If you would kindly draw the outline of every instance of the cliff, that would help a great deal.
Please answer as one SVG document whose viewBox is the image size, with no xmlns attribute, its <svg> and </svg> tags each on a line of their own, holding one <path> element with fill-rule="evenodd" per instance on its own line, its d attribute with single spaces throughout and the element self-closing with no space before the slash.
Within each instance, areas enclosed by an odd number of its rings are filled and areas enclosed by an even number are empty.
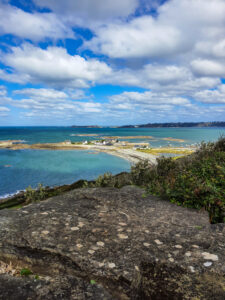
<svg viewBox="0 0 225 300">
<path fill-rule="evenodd" d="M 152 196 L 145 196 L 142 189 L 131 186 L 126 186 L 121 189 L 111 188 L 99 188 L 77 189 L 41 202 L 29 205 L 17 210 L 0 210 L 0 266 L 7 266 L 0 276 L 0 299 L 137 299 L 224 299 L 225 291 L 225 224 L 210 225 L 207 213 L 180 207 Z M 24 277 L 19 275 L 17 271 L 27 267 L 34 275 Z"/>
</svg>

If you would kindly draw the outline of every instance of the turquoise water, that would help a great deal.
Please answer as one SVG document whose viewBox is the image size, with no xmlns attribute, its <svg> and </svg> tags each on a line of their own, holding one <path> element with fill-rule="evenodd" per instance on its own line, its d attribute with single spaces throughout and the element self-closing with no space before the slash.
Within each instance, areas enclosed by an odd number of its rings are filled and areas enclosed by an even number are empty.
<svg viewBox="0 0 225 300">
<path fill-rule="evenodd" d="M 133 128 L 129 129 L 111 128 L 82 128 L 58 127 L 0 127 L 0 140 L 15 139 L 24 140 L 28 143 L 36 143 L 59 142 L 67 140 L 78 141 L 98 139 L 107 135 L 110 136 L 152 136 L 154 139 L 143 138 L 145 139 L 128 139 L 132 142 L 150 142 L 151 146 L 155 147 L 171 145 L 176 146 L 183 146 L 201 142 L 202 140 L 207 141 L 215 141 L 220 135 L 225 134 L 225 128 Z M 169 141 L 165 141 L 162 139 L 169 137 L 180 139 L 185 139 L 184 143 Z M 78 134 L 96 134 L 99 136 L 93 137 L 75 136 Z M 126 141 L 126 138 L 122 139 Z"/>
<path fill-rule="evenodd" d="M 85 179 L 94 179 L 99 175 L 108 172 L 115 174 L 124 171 L 129 171 L 131 165 L 126 161 L 117 157 L 109 155 L 105 153 L 97 153 L 90 151 L 67 151 L 35 150 L 1 150 L 0 152 L 0 196 L 4 196 L 15 193 L 19 190 L 23 190 L 28 186 L 36 187 L 40 182 L 44 185 L 52 186 L 72 183 L 82 178 Z"/>
<path fill-rule="evenodd" d="M 90 151 L 59 151 L 37 150 L 0 150 L 0 197 L 4 195 L 14 193 L 19 190 L 23 190 L 28 186 L 36 187 L 39 182 L 51 186 L 72 183 L 79 179 L 93 179 L 106 172 L 110 172 L 114 174 L 123 171 L 128 171 L 131 165 L 125 160 L 103 153 L 96 154 Z M 91 140 L 106 136 L 123 136 L 122 140 L 126 140 L 125 136 L 152 136 L 153 139 L 148 138 L 140 139 L 128 139 L 128 141 L 135 142 L 149 142 L 152 147 L 166 146 L 170 145 L 175 146 L 184 146 L 198 143 L 202 141 L 216 141 L 220 135 L 225 135 L 225 128 L 136 128 L 128 129 L 106 128 L 89 128 L 49 127 L 0 127 L 0 140 L 24 140 L 30 144 L 34 143 L 59 142 L 67 140 L 76 141 Z M 184 143 L 162 140 L 168 137 L 179 139 L 184 139 Z M 83 135 L 88 134 L 97 134 L 97 137 L 83 136 L 78 136 L 79 134 Z"/>
</svg>

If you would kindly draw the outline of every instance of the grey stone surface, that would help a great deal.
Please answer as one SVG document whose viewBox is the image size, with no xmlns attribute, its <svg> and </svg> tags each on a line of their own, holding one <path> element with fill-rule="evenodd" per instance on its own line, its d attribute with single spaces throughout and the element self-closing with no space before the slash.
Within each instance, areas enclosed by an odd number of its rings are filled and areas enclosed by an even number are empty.
<svg viewBox="0 0 225 300">
<path fill-rule="evenodd" d="M 151 196 L 145 196 L 143 190 L 129 186 L 121 189 L 107 188 L 79 189 L 18 210 L 6 210 L 0 211 L 0 260 L 6 262 L 10 261 L 15 265 L 22 267 L 29 267 L 34 274 L 39 274 L 41 279 L 36 281 L 31 278 L 18 278 L 4 275 L 0 275 L 0 299 L 15 299 L 14 295 L 21 293 L 21 299 L 221 299 L 225 299 L 225 224 L 209 225 L 208 213 L 179 207 Z M 97 284 L 91 284 L 90 280 L 95 280 Z M 11 298 L 6 298 L 11 294 Z"/>
</svg>

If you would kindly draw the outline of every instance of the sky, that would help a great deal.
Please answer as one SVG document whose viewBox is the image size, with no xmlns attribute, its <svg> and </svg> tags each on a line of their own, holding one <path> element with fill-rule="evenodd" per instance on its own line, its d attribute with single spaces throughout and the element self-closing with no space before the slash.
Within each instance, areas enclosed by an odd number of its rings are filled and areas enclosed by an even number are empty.
<svg viewBox="0 0 225 300">
<path fill-rule="evenodd" d="M 91 125 L 112 125 L 139 124 L 159 122 L 174 122 L 225 121 L 225 0 L 75 0 L 0 0 L 0 126 Z"/>
</svg>

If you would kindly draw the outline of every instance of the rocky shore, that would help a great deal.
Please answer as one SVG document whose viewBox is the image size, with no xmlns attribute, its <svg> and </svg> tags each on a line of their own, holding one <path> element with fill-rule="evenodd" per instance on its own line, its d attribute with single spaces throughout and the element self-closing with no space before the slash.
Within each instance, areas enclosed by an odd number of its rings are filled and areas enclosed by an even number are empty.
<svg viewBox="0 0 225 300">
<path fill-rule="evenodd" d="M 146 196 L 144 190 L 131 186 L 126 186 L 121 189 L 111 188 L 99 188 L 75 189 L 63 194 L 38 203 L 32 204 L 17 210 L 0 210 L 0 273 L 0 299 L 145 299 L 224 299 L 225 291 L 225 224 L 210 225 L 207 213 L 177 206 L 152 196 Z M 25 276 L 19 275 L 19 269 L 28 268 L 33 275 Z"/>
</svg>

